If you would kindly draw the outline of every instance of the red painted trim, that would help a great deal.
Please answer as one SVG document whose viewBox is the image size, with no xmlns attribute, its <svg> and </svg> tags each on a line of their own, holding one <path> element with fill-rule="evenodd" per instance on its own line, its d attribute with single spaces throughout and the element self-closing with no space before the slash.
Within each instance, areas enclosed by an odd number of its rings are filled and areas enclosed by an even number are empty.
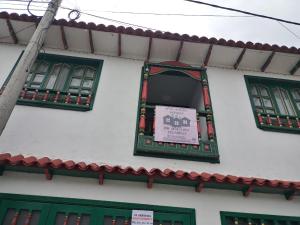
<svg viewBox="0 0 300 225">
<path fill-rule="evenodd" d="M 211 54 L 213 46 L 213 44 L 210 44 L 210 45 L 207 52 L 204 62 L 204 66 L 205 68 L 208 64 Z"/>
<path fill-rule="evenodd" d="M 147 101 L 148 89 L 148 81 L 146 80 L 143 81 L 142 94 L 142 101 L 145 102 Z"/>
<path fill-rule="evenodd" d="M 203 93 L 204 101 L 204 105 L 206 109 L 210 109 L 211 107 L 211 103 L 209 95 L 208 86 L 204 85 L 206 86 L 203 86 Z"/>
<path fill-rule="evenodd" d="M 183 67 L 181 71 L 182 72 L 193 78 L 198 79 L 200 79 L 201 76 L 200 71 L 192 70 L 184 70 L 184 67 L 191 67 L 190 65 L 183 63 L 182 63 L 178 61 L 166 61 L 164 62 L 160 62 L 160 64 L 165 65 L 180 67 Z M 159 74 L 166 71 L 172 70 L 172 69 L 156 66 L 150 66 L 149 76 Z M 176 68 L 175 70 L 177 70 Z"/>
</svg>

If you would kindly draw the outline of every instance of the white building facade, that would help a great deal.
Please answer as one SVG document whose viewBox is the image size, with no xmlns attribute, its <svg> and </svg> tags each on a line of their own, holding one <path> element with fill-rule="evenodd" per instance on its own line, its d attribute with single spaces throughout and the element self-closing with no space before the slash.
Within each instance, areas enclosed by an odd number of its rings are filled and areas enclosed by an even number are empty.
<svg viewBox="0 0 300 225">
<path fill-rule="evenodd" d="M 257 44 L 191 37 L 184 35 L 155 33 L 146 31 L 62 21 L 55 21 L 50 28 L 45 44 L 41 53 L 7 125 L 0 139 L 1 197 L 0 220 L 2 224 L 130 224 L 132 210 L 143 210 L 154 211 L 154 224 L 210 224 L 223 225 L 238 224 L 293 225 L 300 224 L 299 177 L 300 135 L 300 90 L 299 49 Z M 199 145 L 175 143 L 154 142 L 155 105 L 164 105 L 197 109 Z M 12 70 L 34 30 L 36 18 L 0 12 L 0 85 L 4 88 Z M 24 30 L 19 29 L 30 26 Z"/>
</svg>

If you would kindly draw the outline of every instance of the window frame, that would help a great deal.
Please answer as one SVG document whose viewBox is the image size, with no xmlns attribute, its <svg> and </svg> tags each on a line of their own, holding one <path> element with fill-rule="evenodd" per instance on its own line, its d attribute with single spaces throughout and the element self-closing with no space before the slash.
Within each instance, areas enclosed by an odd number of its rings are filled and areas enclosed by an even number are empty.
<svg viewBox="0 0 300 225">
<path fill-rule="evenodd" d="M 300 224 L 300 217 L 288 216 L 275 215 L 259 214 L 248 213 L 234 212 L 221 211 L 220 213 L 221 221 L 221 225 L 228 225 L 226 221 L 228 217 L 229 218 L 235 218 L 235 220 L 241 219 L 246 220 L 248 220 L 248 223 L 256 220 L 260 220 L 261 222 L 261 224 L 265 224 L 265 221 L 272 221 L 274 225 L 279 224 L 278 221 L 285 221 L 287 225 L 288 224 L 292 225 L 291 222 L 298 222 L 296 223 Z M 238 224 L 240 223 L 235 223 Z"/>
<path fill-rule="evenodd" d="M 80 111 L 88 111 L 93 109 L 94 102 L 99 84 L 100 77 L 103 64 L 103 60 L 99 59 L 78 57 L 55 54 L 40 53 L 37 58 L 40 62 L 45 62 L 49 64 L 45 77 L 41 83 L 41 87 L 37 88 L 26 87 L 24 86 L 17 101 L 17 105 L 21 105 L 43 107 L 50 108 L 71 110 Z M 72 93 L 66 89 L 70 83 L 72 78 L 74 74 L 72 74 L 77 66 L 87 68 L 92 67 L 95 71 L 92 88 L 90 88 L 90 94 Z M 53 88 L 49 89 L 46 88 L 47 83 L 50 79 L 52 70 L 58 64 L 70 66 L 70 70 L 65 81 L 63 85 L 63 91 L 59 91 L 55 90 L 57 79 L 55 82 Z M 10 73 L 6 79 L 0 91 L 4 89 L 10 78 L 23 53 L 22 52 Z M 39 98 L 26 99 L 21 97 L 23 93 L 30 93 L 39 97 Z M 54 100 L 56 94 L 61 102 Z M 30 80 L 32 82 L 35 76 L 32 76 Z M 60 71 L 56 79 L 60 78 Z M 81 83 L 85 80 L 83 75 Z M 44 96 L 47 100 L 42 99 Z M 77 90 L 81 89 L 81 87 Z M 81 102 L 85 101 L 85 103 Z"/>
<path fill-rule="evenodd" d="M 134 152 L 134 156 L 146 156 L 162 158 L 167 158 L 185 160 L 206 162 L 215 163 L 220 163 L 218 148 L 217 143 L 217 138 L 210 95 L 209 90 L 208 80 L 207 79 L 206 68 L 200 67 L 192 67 L 188 65 L 182 65 L 176 61 L 179 65 L 177 65 L 172 62 L 169 64 L 167 64 L 171 62 L 155 63 L 150 63 L 146 62 L 142 68 L 141 73 L 139 95 L 137 112 L 135 137 Z M 141 111 L 142 108 L 145 108 L 142 98 L 143 92 L 143 84 L 145 79 L 147 80 L 149 75 L 145 73 L 146 66 L 147 68 L 152 66 L 165 68 L 176 71 L 180 70 L 181 71 L 187 70 L 200 72 L 201 76 L 198 81 L 207 87 L 207 93 L 210 104 L 210 107 L 198 112 L 198 115 L 205 116 L 209 122 L 213 131 L 213 135 L 212 138 L 206 141 L 199 141 L 198 148 L 193 145 L 184 144 L 160 143 L 154 142 L 153 136 L 139 135 L 139 127 Z M 151 145 L 146 143 L 151 142 Z"/>
<path fill-rule="evenodd" d="M 300 110 L 296 104 L 297 101 L 292 94 L 292 91 L 300 88 L 300 81 L 281 79 L 276 78 L 260 77 L 248 75 L 244 75 L 245 81 L 255 121 L 258 128 L 266 131 L 270 131 L 288 133 L 300 134 Z M 274 106 L 275 114 L 265 112 L 265 108 L 261 103 L 262 112 L 257 111 L 257 107 L 253 100 L 253 95 L 250 88 L 254 85 L 258 85 L 262 86 L 267 87 L 267 90 L 270 95 L 270 100 Z M 288 95 L 288 99 L 290 102 L 296 115 L 284 114 L 280 113 L 280 108 L 277 103 L 274 91 L 275 87 L 279 90 L 285 90 Z"/>
</svg>

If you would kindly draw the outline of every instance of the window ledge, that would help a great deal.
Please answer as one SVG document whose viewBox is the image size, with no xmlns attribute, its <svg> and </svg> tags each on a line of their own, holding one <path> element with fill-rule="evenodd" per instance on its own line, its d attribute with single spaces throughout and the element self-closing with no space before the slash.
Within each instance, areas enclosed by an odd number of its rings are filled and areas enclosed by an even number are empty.
<svg viewBox="0 0 300 225">
<path fill-rule="evenodd" d="M 171 143 L 155 142 L 153 136 L 142 135 L 138 135 L 137 140 L 136 146 L 134 154 L 142 156 L 148 156 L 178 159 L 187 160 L 197 161 L 201 161 L 215 163 L 219 163 L 219 156 L 217 148 L 217 143 L 214 141 L 200 141 L 199 145 L 179 144 L 175 143 Z"/>
</svg>

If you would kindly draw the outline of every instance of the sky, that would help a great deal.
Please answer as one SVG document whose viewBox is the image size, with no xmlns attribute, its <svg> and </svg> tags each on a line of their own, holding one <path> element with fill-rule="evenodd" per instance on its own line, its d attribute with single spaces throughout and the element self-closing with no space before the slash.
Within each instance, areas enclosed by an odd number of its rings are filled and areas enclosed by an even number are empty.
<svg viewBox="0 0 300 225">
<path fill-rule="evenodd" d="M 153 29 L 175 33 L 219 38 L 223 38 L 227 40 L 231 39 L 235 41 L 246 41 L 283 45 L 290 47 L 293 46 L 300 48 L 300 26 L 282 23 L 270 20 L 227 11 L 189 2 L 182 0 L 97 0 L 62 0 L 62 6 L 79 10 L 83 12 L 124 22 Z M 299 0 L 206 0 L 202 1 L 256 13 L 292 21 L 300 22 L 299 4 Z M 129 26 L 82 14 L 77 21 L 93 22 L 97 24 Z M 0 0 L 0 12 L 3 8 L 10 6 L 16 8 L 25 9 L 25 6 L 11 4 L 16 2 Z M 203 16 L 192 16 L 154 15 L 119 13 L 121 12 L 148 13 L 177 14 L 196 15 L 201 15 Z M 69 10 L 60 9 L 56 18 L 68 18 Z M 217 15 L 236 16 L 234 17 L 204 16 L 203 15 Z M 34 3 L 31 8 L 35 10 L 35 5 L 46 6 L 46 4 L 40 4 Z M 32 11 L 38 15 L 42 15 L 43 11 Z M 26 11 L 17 10 L 18 13 L 26 13 Z M 42 2 L 48 0 L 38 0 Z M 14 10 L 5 10 L 11 12 Z M 24 4 L 19 2 L 16 4 Z"/>
</svg>

